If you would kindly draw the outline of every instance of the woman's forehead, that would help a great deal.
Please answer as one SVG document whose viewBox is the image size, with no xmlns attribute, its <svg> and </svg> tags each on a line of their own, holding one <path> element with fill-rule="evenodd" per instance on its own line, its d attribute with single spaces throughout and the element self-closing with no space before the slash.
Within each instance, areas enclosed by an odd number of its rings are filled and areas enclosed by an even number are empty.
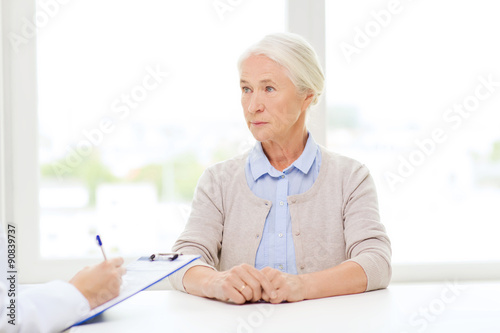
<svg viewBox="0 0 500 333">
<path fill-rule="evenodd" d="M 285 68 L 273 60 L 268 57 L 264 55 L 250 55 L 246 60 L 242 62 L 242 68 L 240 76 L 241 81 L 255 81 L 255 80 L 264 82 L 269 81 L 279 81 L 288 79 Z"/>
</svg>

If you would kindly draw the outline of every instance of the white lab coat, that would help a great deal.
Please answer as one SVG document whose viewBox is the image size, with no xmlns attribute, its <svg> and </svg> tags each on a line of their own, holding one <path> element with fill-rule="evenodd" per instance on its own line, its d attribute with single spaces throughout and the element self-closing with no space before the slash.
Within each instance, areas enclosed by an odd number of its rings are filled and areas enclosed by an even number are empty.
<svg viewBox="0 0 500 333">
<path fill-rule="evenodd" d="M 58 332 L 70 326 L 75 323 L 91 310 L 88 302 L 84 296 L 70 283 L 62 281 L 55 281 L 26 288 L 22 293 L 19 293 L 19 284 L 15 291 L 16 296 L 15 311 L 15 325 L 8 324 L 10 319 L 9 315 L 11 310 L 7 308 L 10 304 L 9 294 L 11 294 L 10 283 L 7 279 L 9 277 L 7 263 L 7 248 L 6 237 L 3 229 L 0 225 L 0 333 L 21 332 L 31 333 L 44 332 Z M 19 278 L 19 271 L 16 277 Z M 16 257 L 16 262 L 20 259 Z"/>
</svg>

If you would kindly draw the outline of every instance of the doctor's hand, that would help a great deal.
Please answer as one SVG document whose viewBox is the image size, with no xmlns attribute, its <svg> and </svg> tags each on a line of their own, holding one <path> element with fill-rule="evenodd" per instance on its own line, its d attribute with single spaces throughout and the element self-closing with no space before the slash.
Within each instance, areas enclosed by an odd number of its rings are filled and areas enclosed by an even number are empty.
<svg viewBox="0 0 500 333">
<path fill-rule="evenodd" d="M 261 271 L 271 282 L 273 286 L 277 291 L 277 297 L 271 299 L 264 290 L 262 296 L 263 300 L 268 301 L 272 303 L 280 303 L 284 301 L 292 302 L 301 301 L 305 299 L 306 292 L 305 287 L 306 287 L 302 276 L 284 273 L 278 270 L 268 267 L 264 267 Z"/>
<path fill-rule="evenodd" d="M 75 286 L 83 295 L 88 301 L 91 309 L 92 309 L 118 296 L 120 291 L 120 286 L 122 282 L 122 277 L 127 270 L 122 266 L 124 261 L 121 257 L 108 260 L 104 261 L 97 265 L 86 267 L 77 273 L 69 282 Z"/>
</svg>

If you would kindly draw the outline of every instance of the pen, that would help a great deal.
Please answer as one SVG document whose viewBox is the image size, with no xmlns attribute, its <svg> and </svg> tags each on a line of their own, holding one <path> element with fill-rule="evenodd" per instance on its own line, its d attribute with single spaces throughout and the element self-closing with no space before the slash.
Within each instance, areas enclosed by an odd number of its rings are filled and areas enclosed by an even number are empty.
<svg viewBox="0 0 500 333">
<path fill-rule="evenodd" d="M 97 243 L 101 249 L 102 253 L 104 257 L 105 261 L 107 261 L 107 258 L 105 254 L 104 250 L 102 246 L 102 242 L 99 235 L 96 236 Z"/>
</svg>

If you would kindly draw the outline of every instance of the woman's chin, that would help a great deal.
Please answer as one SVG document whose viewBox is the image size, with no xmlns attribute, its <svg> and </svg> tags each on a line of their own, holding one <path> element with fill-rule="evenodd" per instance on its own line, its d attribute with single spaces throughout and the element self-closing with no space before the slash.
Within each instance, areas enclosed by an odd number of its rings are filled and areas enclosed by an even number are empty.
<svg viewBox="0 0 500 333">
<path fill-rule="evenodd" d="M 270 134 L 269 136 L 269 133 L 265 133 L 264 131 L 256 130 L 252 130 L 251 132 L 255 140 L 260 142 L 264 142 L 269 140 L 272 138 Z"/>
</svg>

